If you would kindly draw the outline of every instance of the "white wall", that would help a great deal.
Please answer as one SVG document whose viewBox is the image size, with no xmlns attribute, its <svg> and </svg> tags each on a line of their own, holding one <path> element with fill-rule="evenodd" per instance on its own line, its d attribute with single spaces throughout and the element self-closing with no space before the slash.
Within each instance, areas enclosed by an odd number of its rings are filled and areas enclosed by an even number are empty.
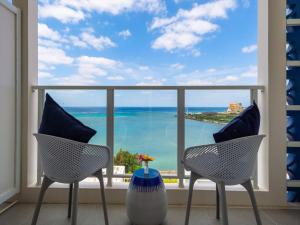
<svg viewBox="0 0 300 225">
<path fill-rule="evenodd" d="M 16 101 L 17 97 L 17 74 L 18 70 L 16 38 L 17 36 L 17 20 L 16 13 L 4 4 L 0 4 L 0 203 L 4 201 L 16 193 L 18 184 L 16 175 L 18 174 L 17 162 L 18 158 L 17 151 L 17 114 L 17 105 Z"/>
</svg>

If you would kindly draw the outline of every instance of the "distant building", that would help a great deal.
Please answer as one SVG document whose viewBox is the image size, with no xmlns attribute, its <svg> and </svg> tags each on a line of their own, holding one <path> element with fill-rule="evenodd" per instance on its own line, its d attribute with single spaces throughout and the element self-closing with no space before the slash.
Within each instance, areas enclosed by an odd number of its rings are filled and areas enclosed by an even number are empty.
<svg viewBox="0 0 300 225">
<path fill-rule="evenodd" d="M 125 166 L 121 166 L 115 165 L 113 167 L 113 174 L 118 175 L 123 175 L 127 174 L 125 172 Z M 126 181 L 125 180 L 124 178 L 114 178 L 114 182 L 119 183 L 117 182 L 121 183 Z M 103 169 L 104 174 L 107 174 L 106 168 Z"/>
<path fill-rule="evenodd" d="M 243 111 L 244 109 L 242 105 L 242 103 L 230 103 L 227 110 L 227 113 L 239 113 Z"/>
</svg>

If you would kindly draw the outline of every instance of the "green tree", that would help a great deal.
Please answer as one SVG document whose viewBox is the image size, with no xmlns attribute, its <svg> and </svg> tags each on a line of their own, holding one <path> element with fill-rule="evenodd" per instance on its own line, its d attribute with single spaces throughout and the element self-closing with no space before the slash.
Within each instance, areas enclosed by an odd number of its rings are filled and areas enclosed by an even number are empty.
<svg viewBox="0 0 300 225">
<path fill-rule="evenodd" d="M 121 148 L 117 153 L 114 158 L 114 164 L 117 165 L 121 165 L 125 166 L 125 172 L 128 173 L 132 173 L 136 170 L 140 168 L 141 168 L 141 166 L 138 161 L 137 158 L 138 153 L 134 154 L 133 154 L 126 150 L 124 150 Z"/>
</svg>

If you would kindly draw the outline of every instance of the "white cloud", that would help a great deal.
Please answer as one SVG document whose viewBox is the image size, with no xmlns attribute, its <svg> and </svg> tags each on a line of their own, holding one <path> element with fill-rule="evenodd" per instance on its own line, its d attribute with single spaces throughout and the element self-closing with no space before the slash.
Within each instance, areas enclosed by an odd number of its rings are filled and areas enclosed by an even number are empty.
<svg viewBox="0 0 300 225">
<path fill-rule="evenodd" d="M 247 46 L 246 46 L 242 48 L 242 52 L 247 54 L 255 52 L 257 49 L 257 45 L 255 44 Z"/>
<path fill-rule="evenodd" d="M 250 0 L 242 0 L 243 7 L 245 8 L 249 8 L 251 3 Z"/>
<path fill-rule="evenodd" d="M 218 28 L 218 26 L 210 22 L 198 19 L 199 20 L 185 20 L 173 23 L 164 28 L 162 32 L 163 34 L 156 39 L 152 44 L 152 48 L 157 49 L 164 49 L 170 51 L 177 49 L 181 49 L 190 48 L 201 42 L 204 34 L 210 33 L 216 31 Z"/>
<path fill-rule="evenodd" d="M 91 47 L 96 49 L 98 50 L 102 50 L 106 48 L 116 47 L 116 45 L 109 37 L 103 36 L 98 36 L 94 35 L 94 31 L 93 28 L 89 27 L 88 28 L 82 29 L 82 33 L 77 36 L 73 35 L 67 36 L 64 37 L 65 40 L 63 41 L 66 43 L 72 44 L 74 46 L 82 48 L 87 48 Z"/>
<path fill-rule="evenodd" d="M 94 35 L 94 29 L 90 27 L 83 29 L 82 28 L 82 32 L 79 36 L 71 35 L 63 35 L 56 31 L 47 26 L 49 25 L 39 23 L 38 25 L 39 43 L 40 46 L 56 48 L 60 47 L 61 49 L 64 47 L 68 47 L 67 43 L 68 44 L 70 44 L 76 47 L 85 48 L 92 47 L 98 50 L 102 50 L 105 48 L 116 47 L 116 45 L 109 37 L 103 36 L 98 36 Z"/>
<path fill-rule="evenodd" d="M 185 65 L 178 63 L 174 63 L 176 64 L 171 64 L 170 66 L 172 69 L 181 70 L 186 67 L 185 66 Z"/>
<path fill-rule="evenodd" d="M 71 44 L 78 47 L 88 47 L 88 45 L 77 37 L 77 36 L 65 34 L 63 33 L 68 33 L 65 28 L 61 33 L 51 28 L 46 24 L 39 23 L 38 26 L 38 42 L 39 46 L 47 47 L 52 48 L 65 49 L 70 47 L 69 44 Z"/>
<path fill-rule="evenodd" d="M 209 81 L 200 79 L 190 79 L 192 80 L 182 81 L 177 82 L 178 85 L 195 86 L 210 85 L 214 84 L 213 83 Z"/>
<path fill-rule="evenodd" d="M 57 41 L 55 41 L 48 39 L 38 38 L 38 45 L 41 46 L 48 47 L 57 48 L 61 47 L 61 43 Z"/>
<path fill-rule="evenodd" d="M 253 85 L 256 81 L 252 78 L 256 78 L 257 70 L 257 66 L 251 66 L 244 67 L 222 68 L 217 68 L 219 69 L 213 68 L 207 69 L 202 71 L 198 70 L 188 73 L 184 73 L 180 74 L 175 77 L 176 83 L 180 85 L 218 85 L 247 84 L 253 82 Z"/>
<path fill-rule="evenodd" d="M 54 79 L 55 83 L 61 85 L 93 85 L 97 83 L 95 77 L 91 76 L 73 75 L 74 76 L 66 76 Z"/>
<path fill-rule="evenodd" d="M 220 83 L 226 82 L 230 82 L 239 80 L 239 77 L 238 76 L 234 76 L 231 75 L 227 76 L 224 78 L 223 78 L 216 81 Z"/>
<path fill-rule="evenodd" d="M 69 37 L 69 38 L 72 44 L 77 47 L 83 48 L 87 48 L 88 46 L 88 44 L 80 39 L 79 37 L 72 35 L 70 36 Z"/>
<path fill-rule="evenodd" d="M 94 31 L 90 29 L 86 29 L 81 35 L 82 40 L 78 37 L 73 35 L 69 36 L 63 36 L 56 31 L 50 28 L 45 24 L 39 24 L 39 71 L 39 77 L 44 78 L 55 80 L 52 76 L 48 76 L 50 75 L 49 70 L 53 70 L 56 65 L 70 65 L 76 60 L 66 54 L 63 48 L 67 46 L 66 44 L 71 44 L 82 48 L 86 48 L 90 46 L 100 50 L 106 47 L 111 47 L 115 45 L 109 38 L 105 37 L 97 37 L 90 32 Z M 86 80 L 83 84 L 90 84 L 95 81 L 95 78 L 99 76 L 106 76 L 107 72 L 106 69 L 117 65 L 117 62 L 113 60 L 101 57 L 93 57 L 83 56 L 76 59 L 77 72 L 72 76 L 71 81 L 74 81 L 73 84 L 81 82 L 82 78 Z M 62 79 L 67 85 L 70 79 L 66 77 Z"/>
<path fill-rule="evenodd" d="M 95 35 L 89 32 L 83 32 L 81 35 L 81 37 L 82 41 L 98 50 L 103 50 L 104 48 L 115 47 L 116 47 L 116 44 L 113 42 L 112 42 L 110 38 L 103 36 L 96 37 Z"/>
<path fill-rule="evenodd" d="M 55 4 L 47 4 L 39 5 L 39 17 L 42 18 L 54 18 L 62 22 L 63 23 L 76 23 L 84 19 L 85 17 L 83 11 L 76 9 L 76 10 L 61 4 L 53 3 Z"/>
<path fill-rule="evenodd" d="M 257 68 L 257 66 L 250 66 L 248 70 L 247 70 L 241 74 L 241 77 L 252 78 L 256 78 L 258 73 Z"/>
<path fill-rule="evenodd" d="M 135 85 L 139 86 L 159 86 L 163 85 L 163 82 L 158 80 L 152 80 L 148 82 L 140 82 Z"/>
<path fill-rule="evenodd" d="M 197 57 L 201 55 L 201 52 L 200 51 L 196 49 L 192 49 L 191 54 L 193 55 L 191 56 Z"/>
<path fill-rule="evenodd" d="M 186 10 L 180 9 L 175 16 L 167 18 L 161 18 L 155 17 L 149 28 L 150 31 L 154 30 L 159 29 L 161 34 L 152 44 L 152 48 L 157 49 L 164 49 L 168 51 L 172 51 L 177 49 L 181 49 L 192 48 L 203 40 L 204 35 L 214 32 L 219 29 L 218 25 L 213 23 L 212 20 L 220 18 L 225 19 L 229 10 L 232 10 L 236 8 L 236 0 L 219 0 L 215 1 L 202 4 L 195 4 L 191 10 Z M 201 54 L 198 51 L 196 54 L 197 55 Z"/>
<path fill-rule="evenodd" d="M 153 80 L 153 76 L 145 76 L 144 79 L 147 80 Z"/>
<path fill-rule="evenodd" d="M 116 60 L 104 57 L 97 57 L 85 55 L 80 56 L 74 59 L 70 57 L 72 61 L 72 64 L 66 64 L 68 62 L 61 56 L 68 57 L 62 49 L 57 53 L 53 54 L 54 49 L 57 51 L 56 48 L 48 48 L 44 46 L 39 46 L 41 53 L 47 48 L 48 54 L 40 54 L 43 55 L 51 55 L 51 57 L 45 60 L 42 56 L 39 61 L 39 72 L 41 80 L 44 84 L 67 85 L 108 85 L 114 82 L 120 82 L 126 80 L 127 85 L 162 85 L 168 79 L 152 76 L 157 73 L 145 65 L 143 65 L 121 62 Z M 64 63 L 69 74 L 61 74 L 64 72 L 60 72 L 60 75 L 55 74 L 56 70 L 52 70 L 58 65 Z M 61 55 L 57 58 L 58 53 Z M 52 59 L 55 54 L 56 58 Z"/>
<path fill-rule="evenodd" d="M 90 82 L 88 83 L 96 82 L 96 78 L 99 77 L 103 77 L 108 75 L 116 68 L 122 64 L 119 62 L 108 58 L 100 57 L 81 56 L 77 58 L 77 65 L 78 65 L 76 79 L 78 82 L 80 78 L 77 78 L 78 77 L 84 78 Z M 110 80 L 112 76 L 110 78 L 106 78 Z"/>
<path fill-rule="evenodd" d="M 110 74 L 114 72 L 115 69 L 122 65 L 121 63 L 112 59 L 101 57 L 80 56 L 76 60 L 77 71 L 75 75 L 62 77 L 54 81 L 59 84 L 64 85 L 93 85 L 99 83 L 99 82 L 98 78 L 105 77 L 109 80 L 117 79 L 121 80 L 120 76 L 111 76 Z"/>
<path fill-rule="evenodd" d="M 60 34 L 56 31 L 50 28 L 49 28 L 47 24 L 38 23 L 38 37 L 41 38 L 46 38 L 51 40 L 56 41 L 60 40 L 61 38 Z"/>
<path fill-rule="evenodd" d="M 101 57 L 94 57 L 86 56 L 82 56 L 78 58 L 79 63 L 92 64 L 103 67 L 108 68 L 112 68 L 117 66 L 121 64 L 121 63 L 115 60 L 107 58 Z"/>
<path fill-rule="evenodd" d="M 44 78 L 50 78 L 55 77 L 53 75 L 48 72 L 40 71 L 38 73 L 38 77 L 43 79 Z"/>
<path fill-rule="evenodd" d="M 78 72 L 80 75 L 87 76 L 91 76 L 95 77 L 100 76 L 105 76 L 107 75 L 107 71 L 103 69 L 98 67 L 98 66 L 94 64 L 84 63 L 80 63 L 78 67 Z"/>
<path fill-rule="evenodd" d="M 51 65 L 47 65 L 39 61 L 38 65 L 38 69 L 39 71 L 44 70 L 48 70 L 46 71 L 53 70 L 55 69 L 55 66 Z"/>
<path fill-rule="evenodd" d="M 148 66 L 139 66 L 139 68 L 138 66 L 139 70 L 146 71 L 150 69 Z"/>
<path fill-rule="evenodd" d="M 218 70 L 214 68 L 210 68 L 206 70 L 206 72 L 211 73 L 213 73 L 217 71 Z"/>
<path fill-rule="evenodd" d="M 103 0 L 99 1 L 91 0 L 60 0 L 61 4 L 76 8 L 77 9 L 81 9 L 89 12 L 94 11 L 98 12 L 99 13 L 109 13 L 115 15 L 126 12 L 135 11 L 142 11 L 152 13 L 158 13 L 162 12 L 166 10 L 166 6 L 164 1 L 160 0 Z"/>
<path fill-rule="evenodd" d="M 47 47 L 43 46 L 39 46 L 38 48 L 38 52 L 39 62 L 50 65 L 69 65 L 73 63 L 74 59 L 71 57 L 66 55 L 66 54 L 62 49 L 56 48 Z"/>
<path fill-rule="evenodd" d="M 156 77 L 149 75 L 147 76 L 142 77 L 143 80 L 141 81 L 137 81 L 136 85 L 139 86 L 159 86 L 164 85 L 164 84 L 167 80 L 166 78 Z M 140 77 L 137 79 L 140 80 Z M 151 72 L 153 72 L 152 70 Z"/>
<path fill-rule="evenodd" d="M 74 61 L 75 60 L 71 57 L 66 55 L 66 53 L 62 49 L 55 46 L 56 41 L 55 43 L 54 41 L 41 39 L 39 37 L 38 56 L 38 78 L 47 80 L 47 84 L 50 80 L 54 80 L 56 79 L 54 75 L 53 76 L 53 71 L 56 67 L 58 65 L 72 65 Z M 48 44 L 52 42 L 54 43 L 50 44 Z"/>
<path fill-rule="evenodd" d="M 128 29 L 126 30 L 121 31 L 117 34 L 120 36 L 124 39 L 126 39 L 132 35 L 130 31 Z"/>
<path fill-rule="evenodd" d="M 61 35 L 59 32 L 51 28 L 46 24 L 40 23 L 38 23 L 38 42 L 39 46 L 41 46 L 53 48 L 57 48 L 61 47 L 61 44 L 66 41 Z"/>
<path fill-rule="evenodd" d="M 53 18 L 58 20 L 64 23 L 76 23 L 85 19 L 91 12 L 104 13 L 108 13 L 114 15 L 116 15 L 127 12 L 145 12 L 157 14 L 166 11 L 166 6 L 165 1 L 161 0 L 98 0 L 53 0 L 49 1 L 40 1 L 39 8 L 39 18 Z"/>
<path fill-rule="evenodd" d="M 122 76 L 110 76 L 106 78 L 109 80 L 118 81 L 124 80 L 124 77 Z"/>
</svg>

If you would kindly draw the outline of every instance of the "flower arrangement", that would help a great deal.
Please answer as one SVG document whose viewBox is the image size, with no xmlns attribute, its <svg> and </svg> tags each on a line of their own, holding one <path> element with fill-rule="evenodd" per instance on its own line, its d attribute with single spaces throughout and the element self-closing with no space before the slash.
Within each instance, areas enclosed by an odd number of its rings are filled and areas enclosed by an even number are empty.
<svg viewBox="0 0 300 225">
<path fill-rule="evenodd" d="M 149 174 L 149 169 L 148 165 L 149 161 L 154 161 L 155 159 L 155 158 L 148 156 L 150 155 L 144 154 L 138 154 L 137 157 L 139 163 L 142 164 L 143 161 L 144 163 L 144 174 Z"/>
</svg>

